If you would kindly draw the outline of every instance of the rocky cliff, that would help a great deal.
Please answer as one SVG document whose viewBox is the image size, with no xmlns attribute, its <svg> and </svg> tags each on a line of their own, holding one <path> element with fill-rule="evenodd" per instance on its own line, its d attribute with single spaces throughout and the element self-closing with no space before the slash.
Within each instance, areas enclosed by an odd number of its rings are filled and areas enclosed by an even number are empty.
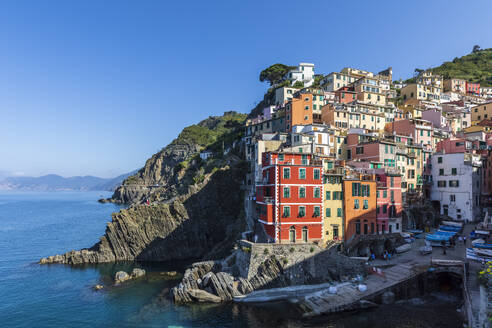
<svg viewBox="0 0 492 328">
<path fill-rule="evenodd" d="M 108 262 L 122 260 L 166 261 L 178 259 L 197 258 L 216 258 L 222 256 L 224 251 L 228 251 L 244 228 L 243 205 L 243 195 L 240 189 L 241 182 L 244 176 L 244 165 L 240 162 L 232 163 L 207 175 L 201 183 L 194 186 L 192 191 L 188 194 L 180 197 L 168 204 L 145 205 L 139 204 L 113 214 L 112 222 L 108 222 L 105 234 L 101 238 L 99 242 L 90 248 L 41 259 L 40 263 L 58 263 L 75 264 Z"/>
<path fill-rule="evenodd" d="M 180 136 L 168 146 L 148 160 L 145 166 L 136 174 L 126 179 L 122 186 L 116 190 L 111 201 L 131 204 L 129 208 L 113 214 L 104 234 L 96 244 L 90 248 L 40 259 L 40 263 L 58 263 L 75 264 L 109 262 L 123 260 L 165 261 L 177 259 L 200 258 L 218 258 L 228 252 L 244 228 L 243 192 L 240 188 L 247 169 L 246 163 L 241 157 L 240 140 L 242 125 L 245 115 L 229 112 L 220 117 L 211 117 L 193 126 L 184 129 Z M 205 149 L 212 154 L 211 158 L 204 160 L 198 156 L 198 151 Z"/>
<path fill-rule="evenodd" d="M 201 150 L 206 150 L 216 155 L 234 146 L 235 142 L 239 141 L 243 129 L 242 125 L 247 115 L 227 111 L 223 116 L 210 117 L 197 124 L 184 128 L 180 135 L 167 146 L 147 160 L 143 168 L 133 175 L 124 180 L 121 186 L 117 188 L 109 201 L 126 204 L 141 203 L 149 199 L 162 202 L 177 196 L 188 193 L 189 180 L 183 180 L 182 169 L 187 167 L 190 161 L 197 157 Z"/>
</svg>

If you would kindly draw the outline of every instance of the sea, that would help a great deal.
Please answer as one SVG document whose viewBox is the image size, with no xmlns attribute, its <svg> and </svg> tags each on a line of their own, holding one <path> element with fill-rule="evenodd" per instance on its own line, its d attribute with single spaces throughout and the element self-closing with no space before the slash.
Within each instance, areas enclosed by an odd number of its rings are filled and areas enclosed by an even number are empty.
<svg viewBox="0 0 492 328">
<path fill-rule="evenodd" d="M 97 199 L 111 196 L 106 192 L 0 192 L 0 327 L 290 327 L 345 327 L 349 328 L 384 327 L 462 327 L 463 322 L 457 308 L 460 300 L 455 295 L 446 292 L 429 294 L 419 298 L 360 312 L 352 312 L 303 320 L 298 312 L 287 303 L 244 304 L 212 304 L 174 305 L 169 299 L 169 289 L 178 284 L 182 273 L 190 261 L 166 263 L 133 263 L 127 262 L 95 265 L 73 266 L 57 264 L 41 265 L 37 263 L 40 258 L 69 251 L 92 246 L 104 234 L 106 223 L 111 220 L 111 213 L 121 210 L 116 204 L 98 204 Z M 143 268 L 149 273 L 144 279 L 115 287 L 110 286 L 115 272 L 122 270 L 130 271 L 136 267 Z M 93 290 L 96 283 L 106 286 L 103 290 Z M 175 276 L 163 275 L 167 271 L 177 271 Z"/>
</svg>

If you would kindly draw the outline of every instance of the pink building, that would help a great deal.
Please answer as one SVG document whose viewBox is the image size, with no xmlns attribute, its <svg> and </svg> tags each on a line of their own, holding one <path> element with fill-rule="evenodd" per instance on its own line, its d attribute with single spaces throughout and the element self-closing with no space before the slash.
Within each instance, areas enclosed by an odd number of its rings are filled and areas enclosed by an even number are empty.
<svg viewBox="0 0 492 328">
<path fill-rule="evenodd" d="M 401 184 L 402 180 L 400 174 L 392 173 L 386 171 L 376 174 L 377 186 L 377 207 L 376 211 L 378 232 L 387 233 L 400 232 L 402 228 L 401 224 L 402 218 L 402 193 Z"/>
<path fill-rule="evenodd" d="M 467 81 L 466 84 L 466 93 L 469 94 L 477 95 L 477 97 L 480 93 L 480 83 L 472 83 Z"/>
<path fill-rule="evenodd" d="M 385 129 L 387 132 L 394 133 L 401 135 L 409 135 L 413 137 L 414 143 L 418 144 L 422 144 L 426 148 L 431 148 L 432 146 L 433 127 L 431 122 L 426 120 L 420 119 L 406 119 L 402 120 L 398 120 L 390 123 L 387 123 Z"/>
<path fill-rule="evenodd" d="M 382 140 L 377 136 L 365 133 L 360 129 L 354 129 L 347 134 L 347 160 L 358 160 L 372 163 L 371 168 L 376 168 L 382 166 L 390 168 L 396 167 L 396 146 L 393 142 Z M 380 165 L 373 165 L 375 164 L 382 164 Z"/>
<path fill-rule="evenodd" d="M 485 154 L 488 142 L 479 140 L 467 140 L 463 138 L 449 138 L 444 140 L 443 140 L 436 144 L 436 152 L 444 152 L 445 154 L 460 153 L 481 153 Z"/>
<path fill-rule="evenodd" d="M 446 125 L 446 118 L 443 116 L 441 111 L 436 109 L 431 109 L 422 112 L 422 119 L 431 122 L 434 127 L 439 128 L 444 128 Z"/>
</svg>

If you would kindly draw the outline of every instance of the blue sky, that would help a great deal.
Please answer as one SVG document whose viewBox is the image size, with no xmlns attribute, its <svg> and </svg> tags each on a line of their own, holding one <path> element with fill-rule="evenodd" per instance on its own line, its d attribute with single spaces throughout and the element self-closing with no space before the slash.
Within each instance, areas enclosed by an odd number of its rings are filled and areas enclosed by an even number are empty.
<svg viewBox="0 0 492 328">
<path fill-rule="evenodd" d="M 268 85 L 258 82 L 259 71 L 277 62 L 292 64 L 304 61 L 316 63 L 316 73 L 328 73 L 349 66 L 376 71 L 392 66 L 395 78 L 410 76 L 415 68 L 427 68 L 470 52 L 473 46 L 492 47 L 492 2 L 486 1 L 228 1 L 0 1 L 0 172 L 30 175 L 56 173 L 66 176 L 87 174 L 110 177 L 141 167 L 147 158 L 170 142 L 183 127 L 228 110 L 248 112 L 261 97 Z"/>
</svg>

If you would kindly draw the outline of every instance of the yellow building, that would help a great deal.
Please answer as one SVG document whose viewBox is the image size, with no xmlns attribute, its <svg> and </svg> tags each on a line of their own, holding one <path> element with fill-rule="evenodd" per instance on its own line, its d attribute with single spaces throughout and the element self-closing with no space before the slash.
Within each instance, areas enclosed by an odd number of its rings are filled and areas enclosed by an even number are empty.
<svg viewBox="0 0 492 328">
<path fill-rule="evenodd" d="M 322 122 L 326 124 L 330 124 L 342 129 L 361 128 L 376 131 L 383 131 L 386 123 L 386 118 L 383 107 L 372 106 L 364 104 L 336 104 L 338 105 L 328 104 L 322 108 Z"/>
<path fill-rule="evenodd" d="M 343 241 L 344 225 L 344 221 L 343 198 L 342 187 L 343 167 L 336 167 L 334 162 L 328 161 L 330 162 L 325 162 L 325 166 L 323 179 L 325 195 L 324 196 L 324 233 L 323 239 L 325 242 L 332 241 Z"/>
<path fill-rule="evenodd" d="M 404 102 L 412 100 L 425 101 L 429 101 L 437 103 L 440 103 L 441 92 L 441 88 L 433 85 L 422 84 L 409 84 L 401 89 L 401 96 Z"/>
<path fill-rule="evenodd" d="M 471 125 L 475 125 L 482 120 L 487 119 L 492 119 L 492 101 L 489 101 L 476 106 L 472 107 L 471 112 Z"/>
</svg>

